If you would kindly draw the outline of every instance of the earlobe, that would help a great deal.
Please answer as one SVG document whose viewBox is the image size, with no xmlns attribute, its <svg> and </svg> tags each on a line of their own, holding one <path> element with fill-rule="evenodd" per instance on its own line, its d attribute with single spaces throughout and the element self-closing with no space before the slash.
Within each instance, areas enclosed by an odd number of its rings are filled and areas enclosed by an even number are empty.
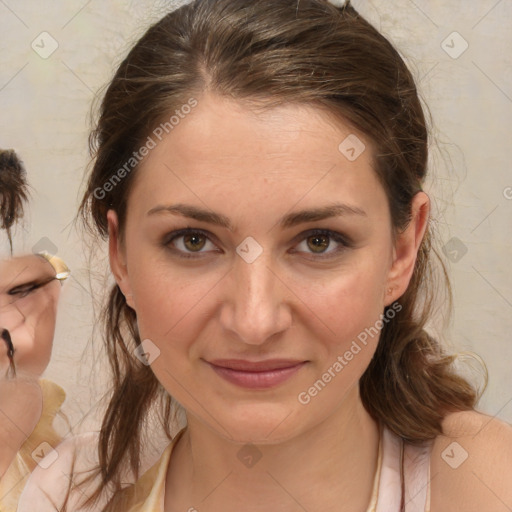
<svg viewBox="0 0 512 512">
<path fill-rule="evenodd" d="M 407 289 L 413 273 L 419 249 L 427 230 L 428 226 L 430 211 L 430 201 L 428 195 L 423 192 L 418 192 L 414 197 L 411 204 L 411 219 L 406 229 L 397 235 L 393 253 L 393 262 L 388 274 L 386 285 L 385 305 L 387 306 L 404 294 Z"/>
<path fill-rule="evenodd" d="M 127 304 L 133 309 L 135 310 L 129 280 L 128 271 L 122 242 L 119 233 L 119 224 L 117 214 L 114 210 L 110 210 L 107 212 L 107 216 L 109 239 L 109 256 L 110 266 L 117 283 L 126 299 Z"/>
</svg>

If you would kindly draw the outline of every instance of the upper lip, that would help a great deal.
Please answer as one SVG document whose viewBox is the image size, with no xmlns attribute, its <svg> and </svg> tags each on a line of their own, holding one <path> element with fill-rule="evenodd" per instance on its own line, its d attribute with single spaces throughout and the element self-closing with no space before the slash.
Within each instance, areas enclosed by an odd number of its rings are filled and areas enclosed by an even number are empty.
<svg viewBox="0 0 512 512">
<path fill-rule="evenodd" d="M 260 372 L 276 370 L 293 367 L 306 362 L 302 360 L 280 359 L 271 359 L 260 361 L 251 361 L 236 359 L 216 359 L 218 360 L 207 361 L 211 364 L 215 366 L 239 371 L 256 372 Z"/>
</svg>

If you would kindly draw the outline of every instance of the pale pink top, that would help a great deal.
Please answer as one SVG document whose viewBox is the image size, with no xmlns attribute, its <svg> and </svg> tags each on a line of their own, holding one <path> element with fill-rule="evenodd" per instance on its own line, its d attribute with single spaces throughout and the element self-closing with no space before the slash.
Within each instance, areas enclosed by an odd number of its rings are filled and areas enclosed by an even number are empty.
<svg viewBox="0 0 512 512">
<path fill-rule="evenodd" d="M 379 447 L 378 469 L 375 476 L 373 494 L 370 504 L 366 512 L 430 512 L 430 457 L 432 445 L 432 441 L 426 442 L 421 446 L 415 446 L 407 443 L 385 427 L 381 431 L 381 441 Z M 402 500 L 402 477 L 404 482 L 404 495 Z M 403 459 L 403 477 L 402 473 L 402 457 Z"/>
</svg>

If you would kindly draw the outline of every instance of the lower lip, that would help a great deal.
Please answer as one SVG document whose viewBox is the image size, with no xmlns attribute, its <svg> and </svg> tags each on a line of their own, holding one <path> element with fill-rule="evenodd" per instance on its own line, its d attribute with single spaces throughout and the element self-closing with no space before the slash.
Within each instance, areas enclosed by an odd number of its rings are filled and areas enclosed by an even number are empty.
<svg viewBox="0 0 512 512">
<path fill-rule="evenodd" d="M 278 385 L 284 382 L 290 378 L 302 368 L 306 362 L 290 367 L 274 370 L 254 372 L 235 370 L 210 364 L 213 370 L 220 376 L 229 382 L 238 386 L 251 389 L 267 389 Z"/>
</svg>

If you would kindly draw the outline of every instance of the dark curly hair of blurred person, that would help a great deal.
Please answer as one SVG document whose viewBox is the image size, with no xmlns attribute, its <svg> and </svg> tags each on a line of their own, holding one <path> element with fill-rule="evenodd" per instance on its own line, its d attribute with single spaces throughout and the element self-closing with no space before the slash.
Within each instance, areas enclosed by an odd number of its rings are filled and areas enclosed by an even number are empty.
<svg viewBox="0 0 512 512">
<path fill-rule="evenodd" d="M 13 226 L 23 215 L 24 204 L 28 198 L 28 186 L 26 180 L 26 171 L 23 164 L 13 149 L 5 150 L 0 149 L 0 228 L 6 231 L 9 242 L 10 249 L 12 250 L 12 235 L 11 230 Z"/>
</svg>

